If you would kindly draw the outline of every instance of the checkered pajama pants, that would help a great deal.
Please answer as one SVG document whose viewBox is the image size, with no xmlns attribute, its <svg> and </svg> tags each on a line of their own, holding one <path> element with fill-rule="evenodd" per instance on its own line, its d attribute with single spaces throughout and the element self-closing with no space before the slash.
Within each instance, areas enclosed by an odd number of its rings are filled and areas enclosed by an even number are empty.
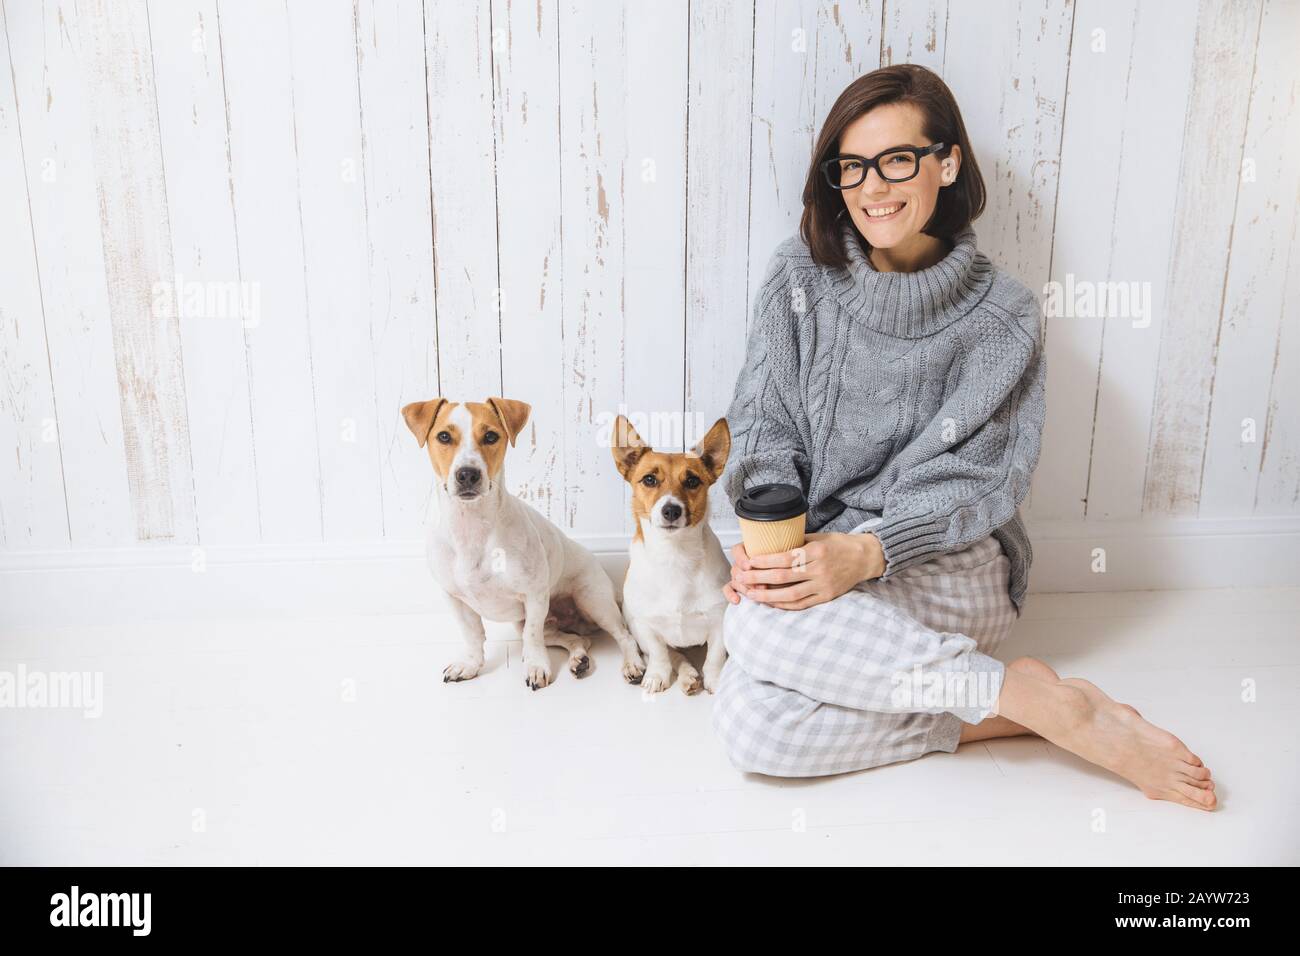
<svg viewBox="0 0 1300 956">
<path fill-rule="evenodd" d="M 725 610 L 724 637 L 729 656 L 714 700 L 713 725 L 733 763 L 741 770 L 779 776 L 817 776 L 851 771 L 912 759 L 934 750 L 952 752 L 957 748 L 962 722 L 977 723 L 989 713 L 1001 687 L 1004 665 L 991 657 L 1018 617 L 1008 592 L 1009 561 L 996 538 L 990 535 L 966 548 L 911 567 L 887 579 L 872 579 L 831 601 L 798 611 L 778 609 L 745 598 Z"/>
</svg>

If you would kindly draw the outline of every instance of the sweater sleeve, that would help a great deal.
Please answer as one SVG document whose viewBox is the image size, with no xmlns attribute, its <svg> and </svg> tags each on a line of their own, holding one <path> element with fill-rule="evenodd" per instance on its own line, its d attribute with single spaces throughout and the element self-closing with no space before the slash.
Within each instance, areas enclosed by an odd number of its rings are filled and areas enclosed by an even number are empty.
<svg viewBox="0 0 1300 956">
<path fill-rule="evenodd" d="M 909 449 L 910 459 L 886 493 L 880 520 L 860 529 L 878 535 L 886 560 L 884 578 L 911 566 L 970 545 L 1014 518 L 1016 510 L 1027 494 L 1039 454 L 1044 421 L 1046 364 L 1036 305 L 1031 313 L 1017 317 L 996 315 L 986 325 L 979 342 L 968 357 L 957 390 Z"/>
<path fill-rule="evenodd" d="M 808 495 L 810 471 L 806 440 L 806 422 L 799 376 L 798 320 L 801 315 L 794 310 L 789 264 L 779 248 L 770 262 L 754 306 L 753 320 L 747 341 L 746 354 L 726 416 L 732 439 L 731 451 L 721 483 L 733 507 L 747 487 L 777 481 L 798 486 Z"/>
</svg>

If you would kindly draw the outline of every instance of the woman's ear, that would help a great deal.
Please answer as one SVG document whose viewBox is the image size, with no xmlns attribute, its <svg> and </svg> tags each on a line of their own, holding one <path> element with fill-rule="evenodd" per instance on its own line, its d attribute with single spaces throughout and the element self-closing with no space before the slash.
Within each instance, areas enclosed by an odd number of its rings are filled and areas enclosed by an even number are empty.
<svg viewBox="0 0 1300 956">
<path fill-rule="evenodd" d="M 954 144 L 949 151 L 949 155 L 941 161 L 941 186 L 948 186 L 955 182 L 959 173 L 961 162 L 961 147 Z"/>
</svg>

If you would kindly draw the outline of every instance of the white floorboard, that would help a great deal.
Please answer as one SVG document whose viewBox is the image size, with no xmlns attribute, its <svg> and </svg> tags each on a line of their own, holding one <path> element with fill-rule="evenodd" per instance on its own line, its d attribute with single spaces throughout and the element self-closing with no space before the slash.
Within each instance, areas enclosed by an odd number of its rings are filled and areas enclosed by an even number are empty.
<svg viewBox="0 0 1300 956">
<path fill-rule="evenodd" d="M 538 693 L 524 687 L 516 642 L 492 641 L 487 671 L 472 683 L 442 684 L 440 670 L 459 650 L 449 620 L 432 614 L 309 620 L 216 620 L 105 626 L 0 628 L 0 671 L 92 671 L 104 674 L 103 714 L 95 720 L 69 709 L 0 709 L 0 864 L 638 863 L 1140 864 L 1300 864 L 1300 767 L 1295 736 L 1300 720 L 1300 588 L 1091 594 L 1035 594 L 1001 656 L 1040 655 L 1064 674 L 1085 676 L 1183 738 L 1214 771 L 1222 807 L 1212 814 L 1147 800 L 1128 784 L 1038 739 L 1000 740 L 877 770 L 816 781 L 779 781 L 733 771 L 709 730 L 710 697 L 685 698 L 677 689 L 651 700 L 620 681 L 613 641 L 597 639 L 594 672 L 577 682 L 552 650 L 558 681 Z M 1256 701 L 1243 702 L 1244 681 L 1254 682 Z"/>
</svg>

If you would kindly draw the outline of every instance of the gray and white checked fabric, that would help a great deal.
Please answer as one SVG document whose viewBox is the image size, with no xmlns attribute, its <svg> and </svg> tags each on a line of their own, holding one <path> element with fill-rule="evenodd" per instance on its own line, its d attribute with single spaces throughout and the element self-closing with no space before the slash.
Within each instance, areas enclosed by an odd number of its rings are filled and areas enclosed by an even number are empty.
<svg viewBox="0 0 1300 956">
<path fill-rule="evenodd" d="M 725 609 L 724 637 L 729 656 L 715 699 L 712 722 L 732 762 L 741 770 L 780 776 L 817 776 L 851 771 L 912 759 L 934 750 L 953 752 L 957 746 L 962 722 L 977 723 L 988 714 L 1001 688 L 1004 667 L 990 656 L 1010 631 L 1018 615 L 1009 593 L 1010 560 L 991 534 L 964 549 L 906 568 L 894 576 L 866 581 L 832 601 L 797 611 L 781 610 L 746 599 Z"/>
</svg>

